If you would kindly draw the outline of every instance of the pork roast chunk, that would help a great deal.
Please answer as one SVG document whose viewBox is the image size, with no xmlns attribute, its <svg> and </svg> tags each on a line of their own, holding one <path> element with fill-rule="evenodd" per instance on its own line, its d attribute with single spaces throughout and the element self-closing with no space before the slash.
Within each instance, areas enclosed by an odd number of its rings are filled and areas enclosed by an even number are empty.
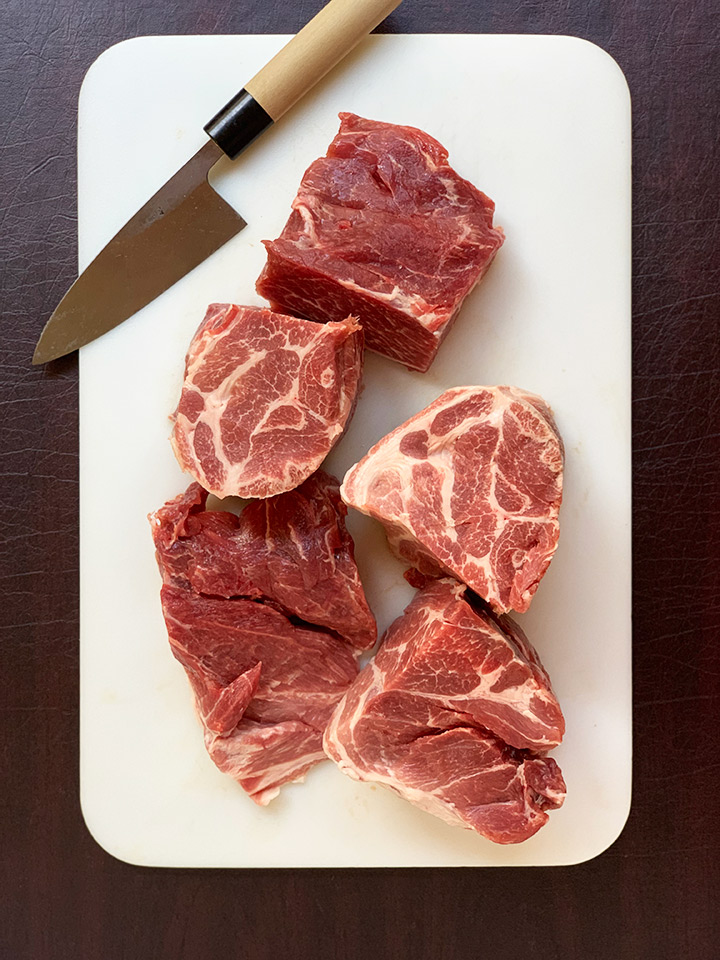
<svg viewBox="0 0 720 960">
<path fill-rule="evenodd" d="M 467 584 L 497 611 L 526 611 L 558 543 L 564 455 L 562 442 L 550 410 L 541 398 L 513 386 L 466 386 L 449 389 L 423 410 L 379 441 L 346 475 L 340 491 L 346 503 L 382 522 L 394 553 L 431 577 L 449 573 Z"/>
<path fill-rule="evenodd" d="M 537 654 L 517 624 L 504 617 L 497 617 L 470 598 L 466 587 L 449 578 L 428 582 L 386 633 L 377 654 L 354 681 L 333 714 L 324 736 L 324 749 L 346 774 L 358 780 L 383 783 L 422 809 L 450 823 L 469 828 L 498 843 L 515 843 L 529 838 L 547 821 L 548 811 L 563 804 L 566 787 L 556 762 L 540 754 L 561 742 L 565 720 Z"/>
<path fill-rule="evenodd" d="M 296 490 L 247 505 L 241 514 L 205 510 L 208 493 L 195 483 L 149 517 L 163 582 L 161 601 L 172 652 L 183 665 L 192 687 L 208 751 L 219 768 L 236 779 L 257 803 L 265 804 L 276 795 L 283 783 L 301 778 L 310 767 L 324 759 L 321 737 L 332 710 L 357 673 L 356 651 L 373 645 L 377 633 L 353 559 L 353 544 L 344 523 L 346 509 L 340 500 L 337 480 L 320 470 Z"/>
<path fill-rule="evenodd" d="M 320 321 L 338 321 L 350 314 L 360 317 L 368 348 L 419 371 L 428 369 L 468 293 L 487 270 L 505 237 L 493 223 L 494 203 L 451 168 L 445 148 L 429 135 L 415 128 L 370 120 L 342 112 L 340 130 L 323 158 L 316 160 L 305 173 L 285 227 L 277 240 L 265 242 L 269 259 L 257 282 L 257 291 L 279 310 Z"/>
<path fill-rule="evenodd" d="M 255 307 L 213 303 L 190 345 L 186 360 L 185 377 L 179 404 L 173 416 L 172 445 L 180 466 L 210 492 L 221 498 L 232 495 L 248 498 L 266 498 L 294 488 L 314 472 L 343 433 L 353 413 L 362 372 L 363 340 L 360 327 L 352 316 L 331 324 L 319 324 Z"/>
</svg>

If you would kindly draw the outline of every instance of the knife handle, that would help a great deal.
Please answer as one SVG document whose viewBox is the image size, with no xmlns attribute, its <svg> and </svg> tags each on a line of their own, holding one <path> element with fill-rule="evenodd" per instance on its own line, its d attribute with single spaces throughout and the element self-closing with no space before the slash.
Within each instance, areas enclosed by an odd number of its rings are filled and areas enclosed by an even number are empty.
<svg viewBox="0 0 720 960">
<path fill-rule="evenodd" d="M 280 50 L 204 128 L 207 133 L 232 160 L 268 126 L 276 121 L 396 7 L 402 0 L 331 0 L 310 22 Z"/>
</svg>

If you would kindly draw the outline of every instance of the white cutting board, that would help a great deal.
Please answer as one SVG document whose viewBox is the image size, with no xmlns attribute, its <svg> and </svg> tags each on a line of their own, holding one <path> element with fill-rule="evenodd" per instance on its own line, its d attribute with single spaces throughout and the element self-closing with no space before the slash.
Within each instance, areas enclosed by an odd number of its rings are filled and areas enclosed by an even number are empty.
<svg viewBox="0 0 720 960">
<path fill-rule="evenodd" d="M 373 36 L 294 110 L 217 179 L 220 190 L 242 213 L 250 225 L 215 255 L 139 314 L 81 352 L 81 799 L 87 825 L 98 842 L 114 856 L 136 864 L 174 866 L 417 866 L 569 864 L 596 856 L 617 838 L 629 812 L 631 772 L 630 479 L 630 101 L 625 79 L 613 59 L 588 42 L 562 36 Z M 335 135 L 339 110 L 424 128 L 449 148 L 452 165 L 494 199 L 507 239 L 487 277 L 470 297 L 429 374 L 415 374 L 372 354 L 367 357 L 365 387 L 351 428 L 327 464 L 339 476 L 383 435 L 451 385 L 511 383 L 541 394 L 551 403 L 566 444 L 567 464 L 559 550 L 527 614 L 518 618 L 546 664 L 567 718 L 567 740 L 554 752 L 567 780 L 568 800 L 535 837 L 517 846 L 499 846 L 421 812 L 379 786 L 354 783 L 327 761 L 265 808 L 256 807 L 232 780 L 218 772 L 205 753 L 183 670 L 170 655 L 158 597 L 160 585 L 146 515 L 188 484 L 170 452 L 168 417 L 179 396 L 185 350 L 210 301 L 260 302 L 253 285 L 265 258 L 260 240 L 278 235 L 303 172 Z M 112 47 L 93 64 L 82 87 L 79 112 L 79 266 L 84 266 L 143 201 L 205 141 L 201 126 L 288 38 L 275 36 L 138 38 Z M 354 513 L 349 520 L 368 597 L 382 629 L 400 612 L 412 594 L 375 523 Z"/>
</svg>

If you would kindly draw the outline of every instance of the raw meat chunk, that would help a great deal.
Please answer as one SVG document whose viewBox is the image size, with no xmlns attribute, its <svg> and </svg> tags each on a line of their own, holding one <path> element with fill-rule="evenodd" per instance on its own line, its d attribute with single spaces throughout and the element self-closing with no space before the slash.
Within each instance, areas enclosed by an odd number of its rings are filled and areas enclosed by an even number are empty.
<svg viewBox="0 0 720 960">
<path fill-rule="evenodd" d="M 369 120 L 342 112 L 340 131 L 328 148 L 326 156 L 315 161 L 304 175 L 289 218 L 278 240 L 264 242 L 269 255 L 256 289 L 278 309 L 315 320 L 337 321 L 352 313 L 360 318 L 368 347 L 415 370 L 427 371 L 465 298 L 490 265 L 505 236 L 493 223 L 494 202 L 449 167 L 447 151 L 436 140 L 416 128 Z"/>
<path fill-rule="evenodd" d="M 182 394 L 173 418 L 172 445 L 180 466 L 215 496 L 268 497 L 295 488 L 320 465 L 351 419 L 361 378 L 363 354 L 363 334 L 354 317 L 342 318 L 339 322 L 323 325 L 255 307 L 242 307 L 231 304 L 212 304 L 188 349 Z"/>
<path fill-rule="evenodd" d="M 348 510 L 340 497 L 338 481 L 320 469 L 294 491 L 248 504 L 241 515 L 238 530 L 238 552 L 243 571 L 262 592 L 302 619 L 337 632 L 358 650 L 371 649 L 377 638 L 377 626 L 367 603 L 354 558 L 354 543 L 343 522 Z"/>
<path fill-rule="evenodd" d="M 552 558 L 558 542 L 564 450 L 552 415 L 542 398 L 512 386 L 469 386 L 452 388 L 377 443 L 361 461 L 348 470 L 340 491 L 346 503 L 384 523 L 392 551 L 426 575 L 439 576 L 448 572 L 466 583 L 498 612 L 526 610 Z"/>
<path fill-rule="evenodd" d="M 286 616 L 268 605 L 243 598 L 218 598 L 201 595 L 190 590 L 164 584 L 160 594 L 172 652 L 185 669 L 194 691 L 199 715 L 204 725 L 206 749 L 217 766 L 234 777 L 257 804 L 265 805 L 277 795 L 282 784 L 302 778 L 311 766 L 323 759 L 322 734 L 333 709 L 358 671 L 350 647 L 325 630 L 292 624 Z"/>
<path fill-rule="evenodd" d="M 465 826 L 498 843 L 517 843 L 533 835 L 548 819 L 547 811 L 562 805 L 566 787 L 556 761 L 538 754 L 560 743 L 564 730 L 563 716 L 540 660 L 517 624 L 506 617 L 495 617 L 467 594 L 466 587 L 449 578 L 429 582 L 388 630 L 376 656 L 360 673 L 336 709 L 325 732 L 324 749 L 346 774 L 358 780 L 383 783 L 416 805 L 450 823 Z"/>
<path fill-rule="evenodd" d="M 281 784 L 301 778 L 310 767 L 324 758 L 321 736 L 331 712 L 357 672 L 354 650 L 371 646 L 377 633 L 354 562 L 352 541 L 343 524 L 346 510 L 339 497 L 337 480 L 318 471 L 297 490 L 248 505 L 239 517 L 229 512 L 204 510 L 207 496 L 197 483 L 149 517 L 164 584 L 161 599 L 172 651 L 185 668 L 191 683 L 209 754 L 220 769 L 234 777 L 256 802 L 265 804 L 278 794 Z"/>
<path fill-rule="evenodd" d="M 204 508 L 209 494 L 196 483 L 192 483 L 183 494 L 168 502 L 149 517 L 159 565 L 165 583 L 191 589 L 198 594 L 221 597 L 243 596 L 249 599 L 262 598 L 262 591 L 244 574 L 236 545 L 237 532 L 240 522 L 238 516 L 226 511 L 208 511 Z"/>
<path fill-rule="evenodd" d="M 155 515 L 154 535 L 166 582 L 190 585 L 196 593 L 222 597 L 241 596 L 269 601 L 289 615 L 336 632 L 358 650 L 370 649 L 378 636 L 375 621 L 366 600 L 354 557 L 354 543 L 343 522 L 348 510 L 340 498 L 338 480 L 323 471 L 317 471 L 296 490 L 247 504 L 239 516 L 225 511 L 206 511 L 207 493 L 197 484 L 191 484 L 186 493 L 165 505 Z"/>
</svg>

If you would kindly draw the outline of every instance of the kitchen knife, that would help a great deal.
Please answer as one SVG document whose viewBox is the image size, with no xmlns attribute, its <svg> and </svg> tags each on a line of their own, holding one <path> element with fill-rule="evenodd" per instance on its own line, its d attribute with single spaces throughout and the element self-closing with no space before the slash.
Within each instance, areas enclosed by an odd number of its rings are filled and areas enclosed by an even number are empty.
<svg viewBox="0 0 720 960">
<path fill-rule="evenodd" d="M 255 138 L 280 117 L 402 1 L 398 0 L 332 0 L 262 68 L 204 128 L 210 139 L 117 233 L 74 282 L 44 327 L 33 356 L 33 364 L 42 364 L 71 352 L 107 332 L 148 304 L 239 232 L 246 224 L 240 215 L 214 191 L 207 181 L 210 169 L 224 156 L 235 159 Z"/>
</svg>

